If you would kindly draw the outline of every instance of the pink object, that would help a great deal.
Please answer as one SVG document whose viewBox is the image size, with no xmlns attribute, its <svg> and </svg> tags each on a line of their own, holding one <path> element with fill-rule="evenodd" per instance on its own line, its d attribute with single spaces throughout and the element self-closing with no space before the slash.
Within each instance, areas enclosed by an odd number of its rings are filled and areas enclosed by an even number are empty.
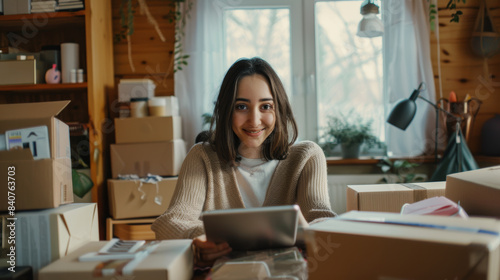
<svg viewBox="0 0 500 280">
<path fill-rule="evenodd" d="M 464 209 L 459 205 L 454 202 L 443 196 L 439 196 L 437 197 L 433 197 L 410 204 L 406 204 L 402 206 L 401 214 L 426 215 L 454 216 L 459 216 L 465 218 L 469 217 L 468 216 Z"/>
<path fill-rule="evenodd" d="M 47 70 L 45 77 L 45 80 L 47 84 L 55 84 L 60 83 L 61 78 L 61 74 L 59 70 L 56 69 L 57 64 L 53 64 L 51 69 Z"/>
</svg>

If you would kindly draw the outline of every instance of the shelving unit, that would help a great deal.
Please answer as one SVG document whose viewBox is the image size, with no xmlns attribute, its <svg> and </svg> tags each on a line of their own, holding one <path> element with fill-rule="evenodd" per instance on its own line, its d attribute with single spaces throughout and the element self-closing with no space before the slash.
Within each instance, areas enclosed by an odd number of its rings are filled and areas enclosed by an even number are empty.
<svg viewBox="0 0 500 280">
<path fill-rule="evenodd" d="M 79 50 L 80 66 L 86 74 L 86 82 L 74 84 L 60 84 L 12 85 L 0 86 L 0 104 L 62 100 L 71 100 L 70 105 L 57 117 L 66 122 L 80 122 L 88 125 L 89 129 L 90 172 L 94 186 L 92 190 L 92 200 L 98 203 L 100 230 L 100 239 L 105 240 L 106 217 L 108 212 L 107 205 L 106 179 L 109 173 L 109 152 L 109 138 L 113 132 L 106 128 L 108 116 L 107 107 L 107 95 L 114 89 L 112 10 L 110 1 L 96 0 L 85 0 L 85 9 L 74 12 L 62 12 L 0 16 L 0 41 L 4 47 L 7 40 L 9 46 L 21 48 L 29 52 L 40 52 L 42 45 L 59 45 L 65 42 L 74 42 L 79 44 Z"/>
</svg>

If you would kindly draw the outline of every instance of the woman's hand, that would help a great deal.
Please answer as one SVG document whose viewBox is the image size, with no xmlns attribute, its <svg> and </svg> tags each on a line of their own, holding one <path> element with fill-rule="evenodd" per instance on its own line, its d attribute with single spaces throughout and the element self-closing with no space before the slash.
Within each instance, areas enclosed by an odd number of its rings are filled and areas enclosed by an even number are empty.
<svg viewBox="0 0 500 280">
<path fill-rule="evenodd" d="M 212 266 L 216 259 L 227 254 L 232 251 L 227 242 L 216 244 L 213 242 L 207 241 L 205 234 L 195 238 L 193 241 L 195 260 L 195 265 L 202 266 Z"/>
</svg>

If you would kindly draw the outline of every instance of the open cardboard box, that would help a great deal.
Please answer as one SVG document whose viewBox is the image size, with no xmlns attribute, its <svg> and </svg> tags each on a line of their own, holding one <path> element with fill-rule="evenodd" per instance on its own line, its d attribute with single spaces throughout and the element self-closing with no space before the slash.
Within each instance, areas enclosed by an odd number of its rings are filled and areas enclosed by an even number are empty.
<svg viewBox="0 0 500 280">
<path fill-rule="evenodd" d="M 445 182 L 414 182 L 416 183 L 400 184 L 378 184 L 356 185 L 348 185 L 347 192 L 347 211 L 356 210 L 363 211 L 400 212 L 402 206 L 406 203 L 412 203 L 432 197 L 445 195 Z"/>
<path fill-rule="evenodd" d="M 464 219 L 457 217 L 402 215 L 394 213 L 350 211 L 335 218 L 314 224 L 304 230 L 307 248 L 309 275 L 309 280 L 324 279 L 490 279 L 499 279 L 500 245 L 500 220 L 485 218 L 474 218 Z"/>
<path fill-rule="evenodd" d="M 58 207 L 59 205 L 73 202 L 73 195 L 69 130 L 66 124 L 55 117 L 65 108 L 70 101 L 56 101 L 52 102 L 39 102 L 15 104 L 0 104 L 0 134 L 4 135 L 6 131 L 16 129 L 39 126 L 47 126 L 49 135 L 50 158 L 34 160 L 31 151 L 27 149 L 22 149 L 6 151 L 0 151 L 0 173 L 0 181 L 4 182 L 0 197 L 0 211 L 8 210 L 8 199 L 7 181 L 15 182 L 15 210 L 22 210 L 52 208 Z M 12 171 L 9 175 L 8 170 Z"/>
</svg>

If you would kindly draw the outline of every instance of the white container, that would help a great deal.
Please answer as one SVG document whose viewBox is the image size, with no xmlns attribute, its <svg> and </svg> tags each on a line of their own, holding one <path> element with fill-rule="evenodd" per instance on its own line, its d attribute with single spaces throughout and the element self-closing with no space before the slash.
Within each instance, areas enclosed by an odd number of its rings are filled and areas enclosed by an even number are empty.
<svg viewBox="0 0 500 280">
<path fill-rule="evenodd" d="M 165 116 L 179 116 L 179 107 L 178 98 L 175 96 L 166 96 L 164 97 L 156 97 L 164 100 L 165 108 Z"/>
<path fill-rule="evenodd" d="M 135 117 L 137 118 L 144 117 L 148 116 L 148 113 L 147 98 L 132 98 L 130 104 L 130 113 L 131 117 Z"/>
<path fill-rule="evenodd" d="M 166 105 L 167 103 L 165 98 L 155 97 L 149 100 L 148 99 L 149 115 L 152 116 L 166 116 Z"/>
<path fill-rule="evenodd" d="M 118 85 L 118 102 L 130 102 L 132 98 L 153 98 L 155 93 L 156 86 L 152 80 L 148 79 L 122 79 Z"/>
<path fill-rule="evenodd" d="M 71 83 L 71 70 L 75 68 L 75 70 L 79 68 L 79 45 L 76 43 L 61 43 L 61 63 L 62 83 Z"/>
</svg>

